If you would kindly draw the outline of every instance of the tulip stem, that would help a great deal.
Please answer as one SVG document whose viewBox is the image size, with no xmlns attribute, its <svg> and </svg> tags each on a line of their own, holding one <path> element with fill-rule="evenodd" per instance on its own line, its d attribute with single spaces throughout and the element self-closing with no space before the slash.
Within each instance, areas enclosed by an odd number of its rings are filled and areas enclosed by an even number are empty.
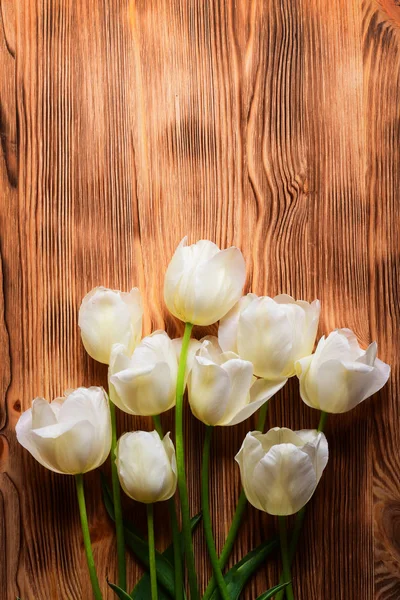
<svg viewBox="0 0 400 600">
<path fill-rule="evenodd" d="M 287 524 L 285 516 L 278 516 L 279 523 L 280 541 L 282 561 L 283 565 L 283 581 L 288 584 L 285 590 L 287 600 L 294 600 L 293 588 L 291 582 L 290 562 L 290 558 L 288 546 L 287 531 Z"/>
<path fill-rule="evenodd" d="M 116 412 L 115 405 L 110 401 L 109 403 L 110 407 L 112 438 L 110 458 L 111 458 L 111 470 L 114 508 L 117 545 L 118 577 L 118 581 L 119 587 L 125 591 L 127 590 L 126 571 L 125 549 L 124 528 L 122 514 L 120 486 L 117 468 L 115 461 L 117 441 L 116 420 Z"/>
<path fill-rule="evenodd" d="M 88 523 L 84 490 L 83 475 L 78 473 L 75 477 L 77 496 L 79 508 L 82 532 L 88 568 L 92 586 L 94 597 L 98 600 L 102 600 L 102 594 L 100 588 L 95 566 Z"/>
<path fill-rule="evenodd" d="M 212 528 L 209 503 L 209 463 L 211 443 L 213 430 L 213 426 L 207 426 L 206 431 L 203 452 L 201 480 L 201 488 L 202 510 L 205 536 L 209 555 L 215 577 L 221 596 L 222 600 L 229 600 L 230 597 L 226 585 L 219 562 L 216 550 Z"/>
<path fill-rule="evenodd" d="M 175 431 L 176 439 L 176 454 L 178 478 L 178 486 L 181 506 L 182 524 L 182 534 L 184 545 L 188 574 L 190 593 L 191 600 L 199 600 L 199 592 L 195 564 L 190 521 L 190 512 L 186 476 L 183 431 L 183 400 L 185 385 L 185 379 L 187 356 L 193 324 L 186 322 L 179 361 L 176 391 Z"/>
<path fill-rule="evenodd" d="M 323 411 L 321 411 L 320 420 L 319 422 L 317 431 L 319 432 L 323 432 L 328 418 L 328 413 Z"/>
<path fill-rule="evenodd" d="M 297 513 L 296 517 L 293 531 L 290 543 L 289 552 L 289 563 L 291 567 L 291 565 L 294 559 L 300 535 L 302 529 L 307 508 L 307 504 Z M 325 428 L 328 416 L 329 416 L 327 412 L 321 411 L 320 419 L 317 430 L 318 432 L 322 432 Z M 285 590 L 281 590 L 276 596 L 276 600 L 283 600 Z M 282 573 L 279 583 L 284 583 L 284 576 Z"/>
<path fill-rule="evenodd" d="M 175 600 L 183 600 L 183 582 L 181 542 L 180 537 L 175 502 L 173 497 L 168 500 L 173 541 L 174 559 L 175 598 Z M 164 437 L 161 421 L 159 414 L 153 417 L 154 426 L 161 439 Z"/>
<path fill-rule="evenodd" d="M 158 598 L 157 576 L 156 569 L 155 542 L 154 533 L 154 517 L 153 504 L 149 503 L 151 504 L 147 504 L 147 515 L 148 535 L 149 557 L 150 576 L 151 586 L 151 600 L 157 600 Z"/>
<path fill-rule="evenodd" d="M 219 564 L 221 571 L 227 563 L 233 548 L 234 543 L 238 533 L 243 517 L 247 504 L 247 499 L 243 489 L 240 494 L 235 512 L 226 540 L 219 559 Z M 260 408 L 257 422 L 256 429 L 262 432 L 264 429 L 269 403 L 267 402 Z M 210 580 L 202 600 L 210 600 L 211 597 L 217 584 L 214 574 Z"/>
</svg>

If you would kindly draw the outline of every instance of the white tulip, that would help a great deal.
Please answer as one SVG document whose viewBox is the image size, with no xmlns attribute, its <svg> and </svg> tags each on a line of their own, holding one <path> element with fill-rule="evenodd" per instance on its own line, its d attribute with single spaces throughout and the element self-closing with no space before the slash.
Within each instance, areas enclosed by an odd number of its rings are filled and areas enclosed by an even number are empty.
<svg viewBox="0 0 400 600">
<path fill-rule="evenodd" d="M 339 329 L 320 339 L 315 353 L 300 360 L 296 363 L 297 375 L 300 381 L 300 396 L 308 406 L 330 413 L 342 413 L 350 410 L 382 388 L 388 380 L 390 373 L 390 366 L 376 358 L 377 350 L 376 342 L 372 343 L 365 351 L 360 348 L 355 334 L 350 329 Z"/>
<path fill-rule="evenodd" d="M 167 432 L 162 441 L 157 432 L 136 431 L 124 434 L 118 441 L 116 455 L 116 462 L 120 483 L 126 494 L 133 499 L 145 503 L 151 503 L 169 499 L 174 495 L 177 483 L 177 472 L 174 446 Z"/>
<path fill-rule="evenodd" d="M 111 426 L 108 399 L 103 388 L 97 387 L 85 388 L 81 387 L 70 392 L 63 398 L 57 398 L 50 403 L 42 398 L 36 398 L 31 408 L 24 412 L 19 419 L 16 428 L 17 439 L 22 446 L 28 450 L 37 461 L 47 468 L 57 473 L 72 474 L 78 474 L 85 473 L 94 469 L 101 465 L 109 455 L 111 444 Z"/>
<path fill-rule="evenodd" d="M 177 248 L 168 267 L 165 277 L 164 296 L 166 304 L 170 312 L 180 320 L 198 325 L 209 325 L 215 323 L 225 315 L 240 298 L 245 280 L 245 261 L 239 248 L 231 247 L 225 250 L 220 250 L 217 245 L 207 240 L 200 240 L 195 244 L 187 246 L 186 236 Z"/>
<path fill-rule="evenodd" d="M 192 412 L 200 420 L 206 424 L 216 426 L 235 425 L 245 420 L 255 412 L 277 392 L 286 383 L 286 378 L 272 381 L 257 379 L 253 376 L 253 366 L 251 362 L 240 359 L 237 355 L 231 352 L 223 353 L 216 337 L 209 336 L 203 340 L 201 347 L 194 358 L 193 366 L 188 382 L 188 397 Z"/>
<path fill-rule="evenodd" d="M 241 299 L 221 321 L 218 334 L 220 346 L 225 351 L 233 351 L 243 359 L 253 363 L 255 375 L 269 379 L 274 379 L 282 377 L 292 377 L 295 373 L 295 361 L 312 352 L 317 331 L 320 311 L 320 302 L 316 300 L 310 304 L 304 301 L 296 301 L 288 295 L 279 295 L 274 298 L 266 297 L 259 297 L 254 294 L 248 294 Z"/>
<path fill-rule="evenodd" d="M 111 401 L 122 410 L 130 414 L 146 416 L 157 415 L 168 410 L 175 405 L 176 386 L 178 363 L 175 346 L 167 334 L 163 331 L 157 331 L 142 340 L 131 355 L 124 346 L 118 344 L 113 347 L 109 369 L 109 388 Z"/>
<path fill-rule="evenodd" d="M 134 288 L 128 293 L 122 292 L 101 287 L 96 287 L 83 298 L 79 312 L 79 317 L 78 321 L 84 346 L 90 356 L 101 363 L 109 364 L 112 346 L 117 343 L 123 344 L 131 353 L 141 338 L 143 310 L 141 296 L 138 289 Z"/>
<path fill-rule="evenodd" d="M 248 433 L 235 459 L 239 465 L 242 483 L 248 501 L 256 508 L 273 515 L 285 516 L 296 513 L 309 501 L 315 490 L 324 470 L 328 460 L 328 445 L 325 435 L 314 430 L 293 431 L 289 429 L 276 427 L 264 434 L 257 431 Z"/>
</svg>

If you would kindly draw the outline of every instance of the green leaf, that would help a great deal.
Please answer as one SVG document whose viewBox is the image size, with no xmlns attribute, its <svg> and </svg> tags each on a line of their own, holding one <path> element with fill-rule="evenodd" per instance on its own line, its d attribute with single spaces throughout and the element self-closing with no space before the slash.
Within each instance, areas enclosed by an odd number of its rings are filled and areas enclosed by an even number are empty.
<svg viewBox="0 0 400 600">
<path fill-rule="evenodd" d="M 107 580 L 107 583 L 112 590 L 114 591 L 120 600 L 132 600 L 130 595 L 122 589 L 115 584 L 112 583 Z"/>
<path fill-rule="evenodd" d="M 132 600 L 148 600 L 151 596 L 150 577 L 148 573 L 145 573 L 136 585 L 134 589 L 131 593 Z M 173 564 L 174 562 L 174 552 L 173 543 L 163 552 L 162 556 L 168 560 Z M 201 512 L 191 518 L 191 531 L 193 532 L 199 523 L 202 517 Z M 162 588 L 158 585 L 158 600 L 170 600 L 170 596 L 166 595 Z"/>
<path fill-rule="evenodd" d="M 287 582 L 285 583 L 279 584 L 271 588 L 259 596 L 256 600 L 267 600 L 272 598 L 279 592 L 285 588 L 291 582 Z"/>
<path fill-rule="evenodd" d="M 277 538 L 273 538 L 270 540 L 266 541 L 250 552 L 227 572 L 224 577 L 231 600 L 239 600 L 242 591 L 245 585 L 251 576 L 266 559 L 278 546 L 278 542 Z M 209 600 L 220 600 L 220 594 L 217 587 Z"/>
<path fill-rule="evenodd" d="M 136 529 L 130 522 L 124 521 L 124 525 L 125 543 L 133 552 L 146 568 L 149 568 L 149 556 L 148 543 L 138 534 Z M 157 580 L 169 594 L 172 599 L 175 594 L 174 570 L 172 564 L 160 553 L 156 550 L 156 564 Z M 114 509 L 111 491 L 107 483 L 105 476 L 101 473 L 101 480 L 104 503 L 107 511 L 111 519 L 114 520 Z"/>
</svg>

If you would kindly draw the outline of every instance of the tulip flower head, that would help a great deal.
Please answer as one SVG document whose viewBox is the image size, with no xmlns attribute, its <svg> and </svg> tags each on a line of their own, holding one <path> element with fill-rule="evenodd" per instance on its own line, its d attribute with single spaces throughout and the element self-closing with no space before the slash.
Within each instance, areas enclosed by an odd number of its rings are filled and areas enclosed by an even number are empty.
<svg viewBox="0 0 400 600">
<path fill-rule="evenodd" d="M 143 310 L 141 296 L 138 289 L 134 288 L 128 293 L 122 292 L 101 287 L 96 287 L 83 298 L 79 312 L 78 324 L 81 330 L 81 335 L 84 346 L 90 356 L 101 363 L 109 364 L 113 344 L 119 343 L 124 345 L 131 354 L 141 338 Z"/>
<path fill-rule="evenodd" d="M 169 499 L 174 495 L 177 484 L 177 472 L 174 446 L 168 432 L 161 441 L 157 432 L 136 431 L 124 434 L 119 440 L 117 445 L 116 462 L 120 483 L 126 494 L 134 500 L 148 504 Z"/>
<path fill-rule="evenodd" d="M 72 474 L 81 474 L 92 470 L 103 464 L 109 454 L 111 445 L 111 426 L 108 399 L 103 389 L 99 387 L 85 388 L 81 387 L 69 393 L 63 398 L 57 398 L 50 403 L 42 398 L 36 398 L 31 408 L 24 412 L 19 419 L 15 429 L 19 443 L 31 453 L 33 457 L 45 467 L 57 473 Z"/>
<path fill-rule="evenodd" d="M 243 421 L 249 417 L 274 395 L 286 383 L 286 377 L 273 381 L 257 379 L 253 376 L 253 366 L 251 362 L 240 359 L 237 355 L 231 352 L 223 353 L 216 337 L 211 336 L 204 338 L 200 348 L 194 358 L 192 369 L 188 383 L 188 397 L 193 414 L 207 425 L 234 425 Z"/>
<path fill-rule="evenodd" d="M 109 388 L 111 401 L 122 410 L 130 414 L 146 416 L 157 415 L 171 408 L 175 403 L 176 383 L 178 364 L 175 347 L 172 341 L 164 331 L 157 331 L 144 338 L 131 355 L 127 351 L 123 345 L 118 344 L 114 346 L 111 356 L 109 371 Z"/>
<path fill-rule="evenodd" d="M 179 245 L 174 254 L 169 265 L 165 276 L 164 293 L 165 302 L 170 312 L 180 320 L 198 325 L 210 325 L 216 322 L 226 314 L 240 298 L 245 280 L 246 272 L 244 258 L 239 248 L 231 247 L 225 250 L 220 250 L 217 245 L 207 240 L 201 240 L 192 245 L 188 246 L 186 236 Z"/>
<path fill-rule="evenodd" d="M 276 427 L 264 434 L 257 431 L 248 433 L 239 452 L 235 458 L 240 468 L 242 484 L 248 501 L 256 508 L 273 515 L 286 516 L 296 513 L 309 501 L 315 490 L 324 470 L 328 460 L 328 445 L 325 435 L 314 430 L 293 431 L 289 429 Z"/>
<path fill-rule="evenodd" d="M 230 351 L 235 352 L 243 359 L 252 362 L 254 366 L 254 375 L 268 379 L 277 379 L 283 377 L 292 377 L 295 373 L 295 361 L 311 353 L 314 345 L 318 325 L 320 310 L 320 302 L 316 300 L 310 304 L 304 301 L 296 301 L 288 295 L 279 295 L 274 298 L 266 297 L 259 297 L 254 294 L 248 294 L 242 298 L 221 321 L 218 334 L 220 346 L 225 352 Z"/>
<path fill-rule="evenodd" d="M 377 345 L 374 341 L 365 351 L 361 349 L 354 333 L 348 329 L 339 329 L 320 339 L 315 353 L 300 360 L 296 363 L 297 375 L 300 381 L 300 396 L 308 406 L 330 413 L 341 413 L 349 411 L 381 389 L 388 380 L 390 373 L 390 367 L 376 357 L 377 353 Z"/>
</svg>

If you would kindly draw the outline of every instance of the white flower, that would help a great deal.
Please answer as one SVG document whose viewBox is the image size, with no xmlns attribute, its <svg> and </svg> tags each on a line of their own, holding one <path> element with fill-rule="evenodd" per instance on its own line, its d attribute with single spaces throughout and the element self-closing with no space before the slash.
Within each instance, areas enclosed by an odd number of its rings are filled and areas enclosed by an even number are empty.
<svg viewBox="0 0 400 600">
<path fill-rule="evenodd" d="M 119 440 L 117 445 L 116 462 L 120 483 L 126 494 L 135 500 L 145 503 L 151 503 L 169 499 L 174 495 L 177 483 L 177 472 L 174 446 L 167 432 L 162 441 L 157 432 L 136 431 L 124 434 Z"/>
<path fill-rule="evenodd" d="M 186 236 L 177 248 L 168 267 L 165 277 L 164 296 L 167 307 L 172 314 L 183 321 L 198 325 L 209 325 L 215 323 L 225 315 L 240 298 L 246 275 L 244 259 L 239 249 L 232 247 L 222 251 L 213 242 L 206 240 L 200 240 L 195 244 L 187 246 Z"/>
<path fill-rule="evenodd" d="M 233 351 L 243 359 L 253 363 L 255 375 L 269 379 L 274 379 L 282 377 L 292 377 L 295 373 L 295 361 L 311 353 L 314 345 L 318 325 L 320 310 L 320 302 L 316 300 L 310 304 L 304 301 L 296 301 L 288 295 L 279 295 L 274 298 L 266 297 L 259 297 L 254 294 L 248 294 L 241 299 L 221 321 L 218 334 L 220 346 L 225 351 Z"/>
<path fill-rule="evenodd" d="M 37 461 L 47 468 L 57 473 L 74 474 L 85 473 L 98 467 L 104 462 L 109 454 L 111 445 L 111 426 L 108 399 L 103 389 L 99 387 L 81 388 L 69 392 L 64 398 L 57 398 L 49 404 L 44 398 L 35 398 L 32 407 L 21 415 L 16 426 L 16 432 L 19 443 L 28 450 Z"/>
<path fill-rule="evenodd" d="M 109 364 L 112 346 L 117 343 L 123 344 L 131 353 L 140 340 L 142 332 L 142 322 L 143 310 L 140 292 L 137 288 L 133 288 L 129 293 L 122 292 L 101 287 L 96 287 L 83 298 L 79 313 L 78 323 L 81 330 L 82 341 L 86 350 L 91 357 L 104 364 Z"/>
<path fill-rule="evenodd" d="M 297 375 L 300 381 L 300 395 L 304 402 L 311 407 L 330 413 L 342 413 L 350 410 L 382 388 L 388 380 L 390 373 L 390 366 L 376 358 L 377 350 L 376 342 L 372 343 L 365 352 L 361 349 L 353 332 L 348 329 L 339 329 L 320 339 L 315 353 L 300 360 L 296 363 Z"/>
<path fill-rule="evenodd" d="M 175 405 L 176 386 L 178 363 L 175 346 L 167 334 L 163 331 L 157 331 L 143 339 L 131 356 L 122 345 L 115 345 L 112 352 L 109 370 L 109 378 L 110 400 L 123 411 L 131 414 L 147 416 L 160 414 Z"/>
<path fill-rule="evenodd" d="M 328 445 L 324 434 L 313 430 L 294 431 L 284 428 L 273 428 L 265 434 L 256 431 L 248 433 L 239 452 L 235 458 L 240 468 L 242 484 L 247 498 L 254 507 L 270 514 L 284 516 L 296 513 L 307 503 L 313 494 L 321 477 L 328 460 Z"/>
<path fill-rule="evenodd" d="M 192 369 L 188 383 L 188 397 L 192 412 L 200 420 L 209 425 L 236 425 L 249 417 L 275 394 L 286 383 L 286 378 L 272 381 L 257 379 L 253 376 L 253 366 L 251 362 L 243 360 L 231 352 L 223 353 L 216 337 L 209 336 L 204 339 L 200 349 L 195 356 Z"/>
</svg>

